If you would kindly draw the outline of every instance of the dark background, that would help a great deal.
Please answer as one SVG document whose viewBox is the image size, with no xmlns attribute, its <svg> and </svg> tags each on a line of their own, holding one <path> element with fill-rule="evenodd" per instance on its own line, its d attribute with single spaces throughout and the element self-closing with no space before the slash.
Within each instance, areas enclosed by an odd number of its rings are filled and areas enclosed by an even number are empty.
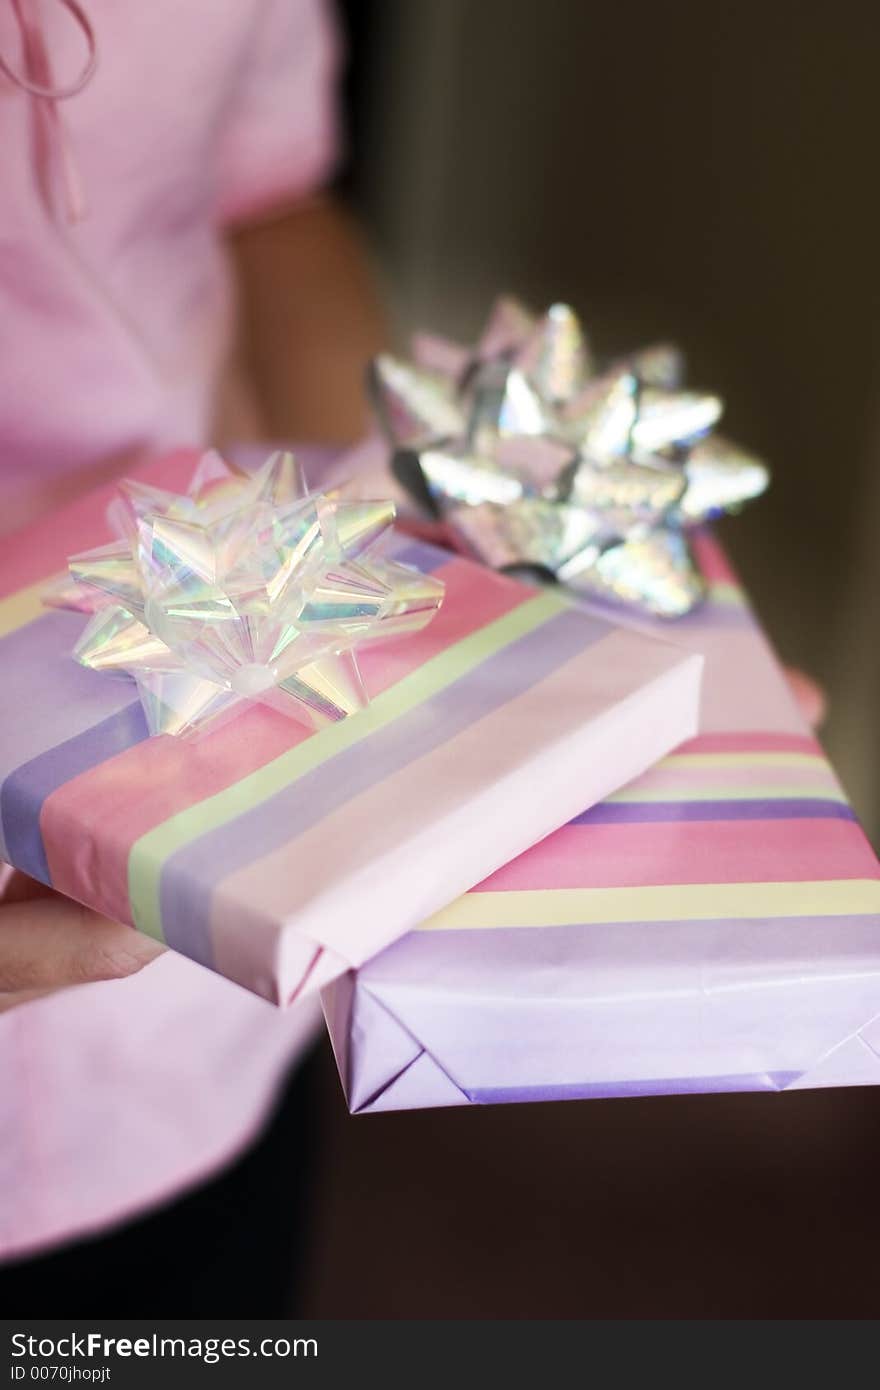
<svg viewBox="0 0 880 1390">
<path fill-rule="evenodd" d="M 475 334 L 495 293 L 509 288 L 537 307 L 561 297 L 577 306 L 603 354 L 670 337 L 686 350 L 691 381 L 720 391 L 727 403 L 723 430 L 771 462 L 775 480 L 767 498 L 724 527 L 724 537 L 782 656 L 822 679 L 832 698 L 825 742 L 875 843 L 880 841 L 880 629 L 876 609 L 880 580 L 880 306 L 877 267 L 880 227 L 876 169 L 880 108 L 880 7 L 857 0 L 672 0 L 603 4 L 593 0 L 348 0 L 351 62 L 347 89 L 350 156 L 344 185 L 367 225 L 385 270 L 402 340 L 415 324 L 467 338 Z"/>
<path fill-rule="evenodd" d="M 833 699 L 826 741 L 870 830 L 880 833 L 877 615 L 880 515 L 876 154 L 880 8 L 847 0 L 826 4 L 770 0 L 635 0 L 613 6 L 579 0 L 352 0 L 346 7 L 352 54 L 348 93 L 351 154 L 342 185 L 363 216 L 384 267 L 401 334 L 417 323 L 467 338 L 475 332 L 494 292 L 508 287 L 539 306 L 555 297 L 575 303 L 604 352 L 671 336 L 687 350 L 692 380 L 719 389 L 728 401 L 725 430 L 772 461 L 775 483 L 768 497 L 725 527 L 725 538 L 782 655 L 823 679 Z M 347 1117 L 327 1052 L 314 1077 L 321 1109 L 320 1168 L 304 1314 L 318 1316 L 868 1317 L 880 1314 L 877 1268 L 880 1099 L 873 1090 L 649 1099 Z"/>
</svg>

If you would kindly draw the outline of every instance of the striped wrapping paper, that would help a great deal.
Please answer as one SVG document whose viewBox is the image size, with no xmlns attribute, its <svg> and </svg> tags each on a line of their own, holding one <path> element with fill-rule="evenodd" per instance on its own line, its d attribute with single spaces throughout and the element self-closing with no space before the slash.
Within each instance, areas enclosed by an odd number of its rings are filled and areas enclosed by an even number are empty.
<svg viewBox="0 0 880 1390">
<path fill-rule="evenodd" d="M 477 1103 L 731 1090 L 767 1090 L 880 1082 L 880 868 L 821 749 L 803 725 L 779 667 L 718 547 L 708 535 L 699 541 L 700 560 L 712 588 L 706 607 L 663 631 L 706 658 L 700 733 L 663 762 L 510 863 L 324 995 L 325 1010 L 350 1107 L 356 1111 Z"/>
<path fill-rule="evenodd" d="M 149 739 L 132 683 L 80 668 L 69 656 L 84 617 L 42 608 L 40 592 L 73 553 L 108 540 L 109 486 L 56 513 L 5 545 L 0 570 L 0 856 L 42 881 L 119 921 L 127 922 L 274 1002 L 285 1003 L 362 962 L 570 817 L 584 800 L 597 801 L 638 774 L 695 730 L 701 661 L 689 653 L 580 612 L 555 594 L 527 588 L 433 547 L 399 536 L 396 558 L 442 577 L 447 593 L 440 613 L 422 634 L 365 651 L 360 664 L 373 701 L 367 709 L 315 735 L 263 706 L 254 706 L 220 729 L 193 739 Z M 139 471 L 160 486 L 184 491 L 195 462 L 184 452 Z"/>
</svg>

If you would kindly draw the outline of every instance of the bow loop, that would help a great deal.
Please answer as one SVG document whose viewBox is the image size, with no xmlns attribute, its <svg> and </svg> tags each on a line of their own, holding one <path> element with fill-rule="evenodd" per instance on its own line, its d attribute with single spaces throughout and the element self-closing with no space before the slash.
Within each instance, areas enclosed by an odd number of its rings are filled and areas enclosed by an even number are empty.
<svg viewBox="0 0 880 1390">
<path fill-rule="evenodd" d="M 12 11 L 20 33 L 23 71 L 19 72 L 0 51 L 0 72 L 42 107 L 45 115 L 49 146 L 48 157 L 54 157 L 61 180 L 67 217 L 71 223 L 81 220 L 85 212 L 85 203 L 79 175 L 57 103 L 80 94 L 91 80 L 97 67 L 97 43 L 90 19 L 77 0 L 55 0 L 70 14 L 82 33 L 86 47 L 86 58 L 78 74 L 67 83 L 55 82 L 45 34 L 39 16 L 26 12 L 24 0 L 10 0 Z M 40 151 L 36 156 L 39 180 L 45 190 L 48 183 Z"/>
</svg>

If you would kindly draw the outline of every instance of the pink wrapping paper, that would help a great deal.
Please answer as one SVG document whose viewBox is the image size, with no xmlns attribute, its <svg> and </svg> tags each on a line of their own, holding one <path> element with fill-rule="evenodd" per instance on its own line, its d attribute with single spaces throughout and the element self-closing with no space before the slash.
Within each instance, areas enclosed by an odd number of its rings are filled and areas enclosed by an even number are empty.
<svg viewBox="0 0 880 1390">
<path fill-rule="evenodd" d="M 648 772 L 514 860 L 379 956 L 324 991 L 324 1006 L 349 1105 L 355 1111 L 571 1098 L 880 1083 L 880 868 L 824 755 L 793 704 L 781 671 L 716 542 L 704 535 L 697 547 L 712 593 L 705 607 L 661 631 L 706 659 L 699 735 Z M 641 631 L 660 631 L 660 625 L 641 620 Z"/>
<path fill-rule="evenodd" d="M 42 608 L 40 593 L 68 556 L 110 538 L 106 512 L 113 489 L 104 489 L 62 510 L 6 544 L 0 593 L 0 857 L 79 901 L 162 939 L 180 952 L 276 1003 L 287 1003 L 363 962 L 574 814 L 630 780 L 695 731 L 701 663 L 698 657 L 574 608 L 557 593 L 536 591 L 406 536 L 397 537 L 395 558 L 442 577 L 447 592 L 441 612 L 421 634 L 366 651 L 360 663 L 372 701 L 369 708 L 315 734 L 263 706 L 254 706 L 220 729 L 193 739 L 149 738 L 133 685 L 80 667 L 69 656 L 83 616 Z M 193 455 L 181 453 L 141 469 L 139 477 L 182 491 L 193 468 Z"/>
</svg>

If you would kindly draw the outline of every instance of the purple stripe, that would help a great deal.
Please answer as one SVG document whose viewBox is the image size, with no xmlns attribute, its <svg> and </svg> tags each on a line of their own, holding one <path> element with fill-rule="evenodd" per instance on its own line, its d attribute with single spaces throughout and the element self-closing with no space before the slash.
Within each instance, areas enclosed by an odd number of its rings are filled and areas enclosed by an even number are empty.
<svg viewBox="0 0 880 1390">
<path fill-rule="evenodd" d="M 672 621 L 670 634 L 672 638 L 676 629 L 688 630 L 692 633 L 709 632 L 730 628 L 750 628 L 754 629 L 757 625 L 752 611 L 748 606 L 731 603 L 713 602 L 710 597 L 690 613 Z"/>
<path fill-rule="evenodd" d="M 160 908 L 166 943 L 206 965 L 212 964 L 210 937 L 211 895 L 205 888 L 302 834 L 354 797 L 452 739 L 462 730 L 519 696 L 610 632 L 606 622 L 570 608 L 499 651 L 426 702 L 320 765 L 274 796 L 225 825 L 210 831 L 168 858 L 161 872 Z"/>
<path fill-rule="evenodd" d="M 730 629 L 757 629 L 758 625 L 751 609 L 745 606 L 714 602 L 708 599 L 699 604 L 692 612 L 674 619 L 653 618 L 634 605 L 602 598 L 585 590 L 581 592 L 572 591 L 577 600 L 589 606 L 590 610 L 602 615 L 611 623 L 618 625 L 632 622 L 660 637 L 675 641 L 675 632 L 688 633 L 697 639 L 702 632 L 710 633 Z"/>
<path fill-rule="evenodd" d="M 452 552 L 444 550 L 429 543 L 412 539 L 402 534 L 396 534 L 388 553 L 394 561 L 417 569 L 423 573 L 428 574 L 457 558 Z"/>
<path fill-rule="evenodd" d="M 26 873 L 46 884 L 51 881 L 40 825 L 41 809 L 46 798 L 66 782 L 145 739 L 148 735 L 140 701 L 136 699 L 130 705 L 107 719 L 24 764 L 6 778 L 0 791 L 0 818 L 3 822 L 10 861 Z"/>
<path fill-rule="evenodd" d="M 802 1074 L 795 1071 L 700 1077 L 666 1078 L 639 1081 L 614 1081 L 564 1085 L 477 1088 L 464 1092 L 474 1104 L 528 1103 L 567 1100 L 628 1098 L 732 1092 L 781 1091 Z"/>
<path fill-rule="evenodd" d="M 0 749 L 0 788 L 23 766 L 131 707 L 133 687 L 129 681 L 86 670 L 72 659 L 70 652 L 84 625 L 84 616 L 76 613 L 51 612 L 0 639 L 2 745 Z M 14 862 L 5 837 L 11 832 L 14 840 L 23 828 L 17 823 L 23 807 L 15 797 L 15 817 L 13 825 L 0 815 L 0 855 Z"/>
<path fill-rule="evenodd" d="M 849 805 L 832 800 L 818 799 L 780 799 L 735 800 L 734 799 L 686 802 L 605 802 L 588 809 L 572 821 L 573 825 L 706 821 L 750 820 L 841 819 L 855 822 L 855 814 Z"/>
</svg>

